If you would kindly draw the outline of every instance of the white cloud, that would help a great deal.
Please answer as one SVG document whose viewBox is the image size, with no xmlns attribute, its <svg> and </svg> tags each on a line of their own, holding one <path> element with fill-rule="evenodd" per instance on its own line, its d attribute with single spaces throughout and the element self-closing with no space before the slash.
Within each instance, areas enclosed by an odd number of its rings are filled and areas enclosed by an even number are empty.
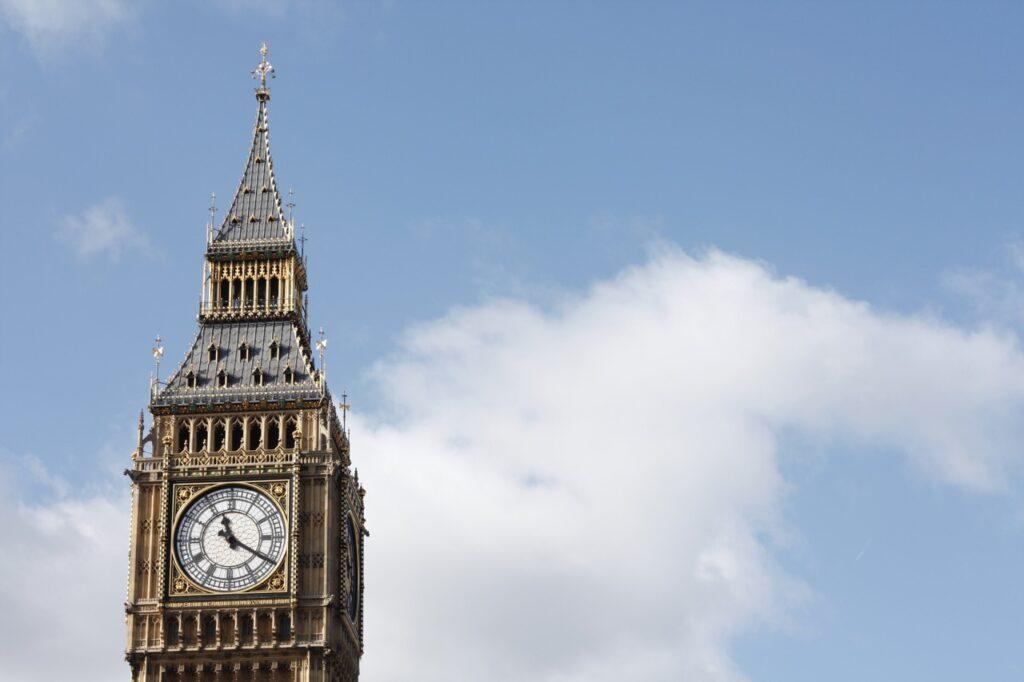
<svg viewBox="0 0 1024 682">
<path fill-rule="evenodd" d="M 386 416 L 354 418 L 354 456 L 369 492 L 366 680 L 480 680 L 491 682 L 722 681 L 746 679 L 730 658 L 730 642 L 741 632 L 783 622 L 790 607 L 807 595 L 797 576 L 788 576 L 772 561 L 773 539 L 788 531 L 781 504 L 787 485 L 778 468 L 779 434 L 796 431 L 818 443 L 881 449 L 905 454 L 923 473 L 968 490 L 999 491 L 1020 467 L 1024 358 L 1014 336 L 965 330 L 933 319 L 890 315 L 718 252 L 695 260 L 673 250 L 547 308 L 514 300 L 487 303 L 410 330 L 400 353 L 378 365 L 374 374 L 387 405 Z M 58 632 L 40 640 L 98 680 L 123 677 L 121 601 L 125 585 L 127 498 L 74 497 L 0 506 L 0 527 L 8 528 L 13 550 L 0 557 L 0 596 L 10 608 L 0 658 L 15 679 L 38 680 L 34 634 L 55 626 Z M 25 590 L 37 584 L 70 585 L 27 597 Z M 82 666 L 81 641 L 91 643 L 91 666 Z"/>
<path fill-rule="evenodd" d="M 375 370 L 392 413 L 384 423 L 357 421 L 354 454 L 369 490 L 367 677 L 383 682 L 402 680 L 466 680 L 572 682 L 742 679 L 729 658 L 729 642 L 740 632 L 779 620 L 804 592 L 772 562 L 771 538 L 785 528 L 780 509 L 785 485 L 778 468 L 779 435 L 795 431 L 817 441 L 900 452 L 938 479 L 969 490 L 998 491 L 1019 464 L 1024 362 L 1015 338 L 991 332 L 970 332 L 931 319 L 890 315 L 718 252 L 697 260 L 669 250 L 647 264 L 546 309 L 512 300 L 461 310 L 409 332 L 402 352 Z"/>
<path fill-rule="evenodd" d="M 42 496 L 24 494 L 26 477 L 18 476 L 7 461 L 0 471 L 0 492 L 5 502 L 0 507 L 0 525 L 4 530 L 5 549 L 0 554 L 0 600 L 4 605 L 4 618 L 0 619 L 0 655 L 5 679 L 29 681 L 66 679 L 100 682 L 123 678 L 127 669 L 123 659 L 124 602 L 127 576 L 128 496 L 99 494 L 70 497 L 63 495 L 64 484 L 54 487 L 42 480 Z"/>
<path fill-rule="evenodd" d="M 122 202 L 115 198 L 108 198 L 77 215 L 63 217 L 57 236 L 82 260 L 91 260 L 103 255 L 112 261 L 118 261 L 122 255 L 130 252 L 147 253 L 151 250 L 148 238 L 133 225 Z"/>
<path fill-rule="evenodd" d="M 134 20 L 139 3 L 128 0 L 0 0 L 0 16 L 11 29 L 21 34 L 38 53 L 48 56 L 82 44 L 94 48 L 102 44 L 109 32 L 129 25 Z"/>
</svg>

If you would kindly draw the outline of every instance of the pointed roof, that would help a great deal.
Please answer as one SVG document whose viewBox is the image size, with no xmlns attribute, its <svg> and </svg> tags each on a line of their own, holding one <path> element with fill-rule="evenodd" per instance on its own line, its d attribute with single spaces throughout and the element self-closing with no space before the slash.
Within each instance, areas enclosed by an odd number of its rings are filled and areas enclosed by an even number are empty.
<svg viewBox="0 0 1024 682">
<path fill-rule="evenodd" d="M 201 325 L 192 344 L 181 363 L 152 401 L 153 406 L 190 405 L 209 405 L 223 403 L 295 401 L 320 401 L 327 391 L 311 354 L 308 341 L 294 323 L 289 321 L 224 323 Z M 224 385 L 219 385 L 217 377 L 222 371 L 225 376 Z M 261 375 L 257 381 L 253 373 L 258 369 Z"/>
<path fill-rule="evenodd" d="M 266 75 L 273 75 L 273 68 L 266 59 L 265 45 L 261 50 L 262 60 L 252 74 L 260 79 L 260 86 L 255 91 L 258 108 L 249 155 L 236 193 L 220 227 L 213 240 L 213 245 L 241 246 L 245 243 L 263 244 L 267 242 L 285 242 L 292 243 L 293 233 L 284 213 L 280 194 L 277 187 L 269 143 L 269 126 L 267 106 L 270 96 L 266 83 Z"/>
</svg>

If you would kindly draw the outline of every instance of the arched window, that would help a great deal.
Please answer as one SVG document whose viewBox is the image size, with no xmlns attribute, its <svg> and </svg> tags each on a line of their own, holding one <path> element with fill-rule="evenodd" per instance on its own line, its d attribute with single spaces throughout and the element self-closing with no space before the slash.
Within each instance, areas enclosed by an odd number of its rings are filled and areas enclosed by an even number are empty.
<svg viewBox="0 0 1024 682">
<path fill-rule="evenodd" d="M 277 638 L 281 641 L 287 641 L 291 639 L 291 624 L 290 615 L 287 613 L 277 613 Z"/>
<path fill-rule="evenodd" d="M 284 446 L 287 449 L 293 449 L 296 445 L 296 434 L 297 426 L 295 418 L 292 417 L 287 419 L 285 423 Z"/>
<path fill-rule="evenodd" d="M 222 645 L 229 646 L 235 644 L 235 619 L 230 615 L 225 615 L 221 617 L 220 628 L 221 641 Z"/>
<path fill-rule="evenodd" d="M 226 426 L 224 420 L 219 420 L 214 424 L 213 435 L 212 451 L 221 451 L 225 449 L 226 439 Z"/>
<path fill-rule="evenodd" d="M 223 388 L 227 387 L 229 385 L 229 381 L 228 376 L 225 370 L 222 369 L 217 372 L 217 386 Z"/>
<path fill-rule="evenodd" d="M 271 306 L 275 306 L 278 304 L 280 285 L 280 280 L 276 277 L 272 277 L 270 280 L 270 288 L 269 297 Z"/>
<path fill-rule="evenodd" d="M 258 367 L 253 369 L 252 374 L 252 379 L 253 385 L 258 386 L 262 386 L 264 383 L 264 375 L 261 369 Z"/>
<path fill-rule="evenodd" d="M 188 388 L 195 388 L 197 385 L 197 381 L 195 371 L 189 370 L 185 377 L 185 383 Z"/>
<path fill-rule="evenodd" d="M 183 421 L 180 425 L 178 431 L 178 452 L 183 453 L 187 451 L 189 447 L 191 434 L 191 428 L 188 422 Z"/>
<path fill-rule="evenodd" d="M 273 618 L 271 614 L 267 613 L 262 613 L 258 619 L 258 636 L 260 642 L 268 642 L 272 641 L 272 634 Z"/>
<path fill-rule="evenodd" d="M 219 297 L 220 307 L 227 308 L 229 304 L 229 281 L 226 279 L 222 279 L 219 284 L 220 293 Z"/>
<path fill-rule="evenodd" d="M 186 646 L 192 645 L 197 643 L 198 627 L 195 616 L 185 616 L 183 624 L 183 639 Z"/>
<path fill-rule="evenodd" d="M 179 642 L 179 624 L 176 616 L 167 617 L 165 624 L 165 643 L 170 646 L 176 646 Z"/>
<path fill-rule="evenodd" d="M 213 646 L 216 642 L 216 622 L 213 616 L 204 616 L 201 630 L 202 644 L 205 646 Z"/>
<path fill-rule="evenodd" d="M 248 449 L 253 450 L 258 449 L 262 444 L 262 426 L 260 420 L 255 418 L 250 421 L 248 439 Z"/>
<path fill-rule="evenodd" d="M 265 444 L 266 449 L 271 450 L 278 448 L 280 444 L 280 434 L 279 417 L 273 417 L 268 420 Z"/>
<path fill-rule="evenodd" d="M 233 280 L 233 297 L 231 303 L 232 307 L 236 309 L 240 307 L 242 294 L 242 281 L 240 277 Z"/>
<path fill-rule="evenodd" d="M 255 299 L 255 284 L 253 279 L 247 278 L 245 281 L 245 287 L 244 304 L 246 308 L 252 307 Z"/>
<path fill-rule="evenodd" d="M 196 452 L 202 452 L 207 450 L 208 446 L 208 438 L 207 425 L 205 421 L 200 421 L 196 426 L 195 442 L 196 444 Z"/>
<path fill-rule="evenodd" d="M 233 451 L 238 451 L 242 449 L 244 432 L 241 420 L 237 419 L 233 421 L 231 429 L 231 436 L 230 449 Z"/>
<path fill-rule="evenodd" d="M 285 384 L 290 384 L 294 383 L 295 378 L 295 374 L 290 365 L 285 368 L 283 375 L 283 379 Z"/>
<path fill-rule="evenodd" d="M 257 306 L 261 308 L 266 305 L 266 291 L 267 281 L 265 277 L 260 277 L 257 281 L 256 288 L 257 286 Z"/>
<path fill-rule="evenodd" d="M 217 348 L 216 344 L 211 342 L 207 349 L 208 355 L 208 360 L 211 362 L 217 362 L 219 357 L 218 346 Z"/>
<path fill-rule="evenodd" d="M 243 644 L 248 644 L 252 643 L 253 635 L 253 625 L 252 616 L 249 614 L 241 614 L 239 624 L 239 641 Z"/>
<path fill-rule="evenodd" d="M 246 361 L 251 359 L 251 348 L 247 343 L 243 341 L 239 347 L 239 356 L 241 360 Z"/>
<path fill-rule="evenodd" d="M 275 338 L 271 343 L 269 347 L 270 355 L 270 359 L 278 359 L 280 356 L 280 346 L 279 342 Z"/>
</svg>

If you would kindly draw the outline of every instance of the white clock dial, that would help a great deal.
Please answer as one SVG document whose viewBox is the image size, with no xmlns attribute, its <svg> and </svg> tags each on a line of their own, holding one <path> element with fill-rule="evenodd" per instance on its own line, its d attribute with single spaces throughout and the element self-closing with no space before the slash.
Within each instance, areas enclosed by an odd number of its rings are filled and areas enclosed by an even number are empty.
<svg viewBox="0 0 1024 682">
<path fill-rule="evenodd" d="M 252 588 L 269 576 L 281 562 L 286 550 L 285 520 L 280 510 L 268 496 L 252 488 L 240 486 L 225 486 L 202 494 L 192 501 L 182 515 L 175 533 L 175 549 L 179 565 L 192 581 L 209 590 L 221 592 L 234 592 Z"/>
</svg>

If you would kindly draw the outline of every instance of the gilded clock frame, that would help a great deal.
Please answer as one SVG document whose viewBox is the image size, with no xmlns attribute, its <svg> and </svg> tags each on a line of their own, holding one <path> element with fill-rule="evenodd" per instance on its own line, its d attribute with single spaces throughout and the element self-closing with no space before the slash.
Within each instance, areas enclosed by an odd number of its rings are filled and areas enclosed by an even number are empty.
<svg viewBox="0 0 1024 682">
<path fill-rule="evenodd" d="M 168 597 L 175 599 L 186 599 L 198 596 L 229 599 L 244 595 L 249 596 L 263 595 L 272 596 L 288 593 L 290 580 L 290 558 L 292 553 L 290 503 L 292 481 L 288 479 L 270 479 L 254 481 L 218 481 L 205 484 L 197 483 L 172 483 L 172 521 L 168 547 L 170 572 L 167 588 Z M 247 487 L 265 495 L 280 512 L 284 520 L 285 550 L 275 567 L 264 580 L 249 588 L 235 591 L 218 591 L 207 589 L 191 579 L 179 563 L 175 546 L 176 535 L 185 511 L 197 497 L 224 487 Z"/>
</svg>

